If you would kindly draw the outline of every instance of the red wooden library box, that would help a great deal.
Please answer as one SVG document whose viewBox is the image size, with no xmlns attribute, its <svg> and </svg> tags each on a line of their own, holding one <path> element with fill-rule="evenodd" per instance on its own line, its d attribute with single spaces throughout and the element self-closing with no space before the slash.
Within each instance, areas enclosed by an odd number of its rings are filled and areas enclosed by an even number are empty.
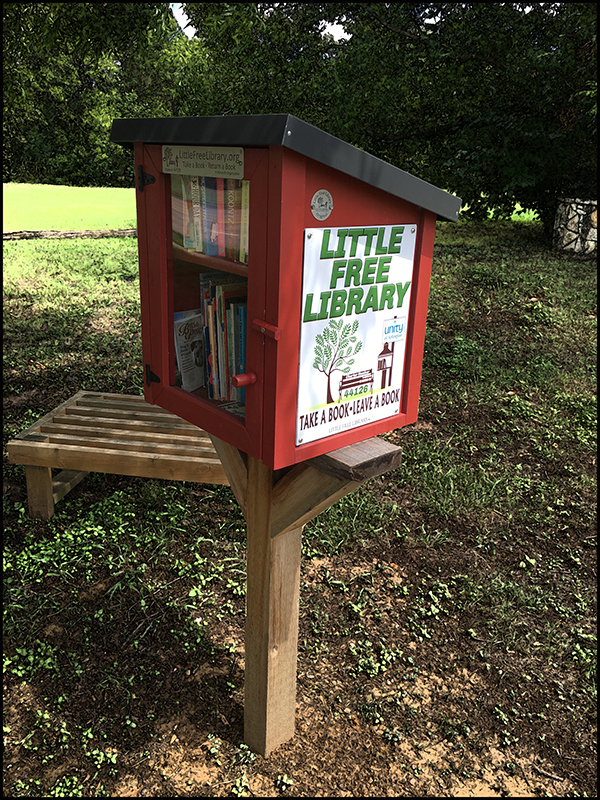
<svg viewBox="0 0 600 800">
<path fill-rule="evenodd" d="M 145 398 L 278 469 L 411 423 L 417 419 L 429 287 L 436 219 L 457 221 L 461 200 L 292 116 L 268 115 L 114 120 L 110 141 L 133 148 L 135 160 Z"/>
</svg>

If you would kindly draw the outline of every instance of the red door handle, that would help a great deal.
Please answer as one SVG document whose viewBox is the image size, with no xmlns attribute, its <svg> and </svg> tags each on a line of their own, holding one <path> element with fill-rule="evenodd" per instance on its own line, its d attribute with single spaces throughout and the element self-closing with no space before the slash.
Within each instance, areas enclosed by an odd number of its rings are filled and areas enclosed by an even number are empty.
<svg viewBox="0 0 600 800">
<path fill-rule="evenodd" d="M 252 373 L 245 373 L 243 374 L 239 374 L 232 377 L 231 381 L 234 388 L 242 388 L 253 384 L 257 382 L 257 378 L 256 374 Z"/>
</svg>

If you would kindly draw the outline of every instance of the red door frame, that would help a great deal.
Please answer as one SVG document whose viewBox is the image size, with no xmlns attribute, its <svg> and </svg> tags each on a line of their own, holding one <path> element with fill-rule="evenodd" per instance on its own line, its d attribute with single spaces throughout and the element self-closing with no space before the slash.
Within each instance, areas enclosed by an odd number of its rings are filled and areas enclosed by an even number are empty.
<svg viewBox="0 0 600 800">
<path fill-rule="evenodd" d="M 265 147 L 245 150 L 244 179 L 251 181 L 249 238 L 248 325 L 246 370 L 257 374 L 257 383 L 246 388 L 245 421 L 219 409 L 212 401 L 205 401 L 169 383 L 174 372 L 172 262 L 170 193 L 170 176 L 162 172 L 162 146 L 136 143 L 134 147 L 136 174 L 139 165 L 155 178 L 155 182 L 136 189 L 142 318 L 142 340 L 144 365 L 148 364 L 160 381 L 144 384 L 145 399 L 176 414 L 257 458 L 261 458 L 263 407 L 264 336 L 251 327 L 250 320 L 263 319 L 265 311 L 267 209 L 268 205 L 268 152 Z"/>
</svg>

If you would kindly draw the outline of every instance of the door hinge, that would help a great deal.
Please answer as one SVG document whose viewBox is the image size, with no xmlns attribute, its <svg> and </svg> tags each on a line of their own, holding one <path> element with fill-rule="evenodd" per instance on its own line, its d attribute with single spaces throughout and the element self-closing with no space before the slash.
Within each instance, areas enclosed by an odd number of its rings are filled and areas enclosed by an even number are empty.
<svg viewBox="0 0 600 800">
<path fill-rule="evenodd" d="M 155 183 L 155 176 L 144 172 L 142 165 L 138 165 L 138 187 L 139 191 L 144 191 L 144 186 Z"/>
<path fill-rule="evenodd" d="M 160 378 L 152 371 L 149 364 L 145 365 L 146 378 L 146 382 L 147 386 L 150 386 L 152 382 L 160 382 Z"/>
</svg>

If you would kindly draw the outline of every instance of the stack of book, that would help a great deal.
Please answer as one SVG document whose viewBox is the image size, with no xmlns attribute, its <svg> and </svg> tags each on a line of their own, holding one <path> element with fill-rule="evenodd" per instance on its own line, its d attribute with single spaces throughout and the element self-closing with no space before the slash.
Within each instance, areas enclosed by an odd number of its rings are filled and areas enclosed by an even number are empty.
<svg viewBox="0 0 600 800">
<path fill-rule="evenodd" d="M 245 390 L 232 387 L 231 380 L 234 375 L 245 372 L 246 357 L 247 305 L 247 280 L 216 271 L 200 274 L 201 308 L 176 313 L 174 323 L 176 360 L 182 388 L 190 392 L 205 386 L 210 400 L 245 403 Z"/>
<path fill-rule="evenodd" d="M 248 264 L 249 181 L 233 179 L 172 174 L 171 178 L 172 224 L 174 243 L 191 251 Z"/>
<path fill-rule="evenodd" d="M 224 401 L 235 401 L 244 402 L 244 390 L 234 388 L 231 384 L 231 378 L 236 374 L 245 372 L 247 317 L 247 280 L 217 272 L 201 274 L 200 281 L 205 337 L 206 367 L 206 383 L 209 398 Z"/>
</svg>

